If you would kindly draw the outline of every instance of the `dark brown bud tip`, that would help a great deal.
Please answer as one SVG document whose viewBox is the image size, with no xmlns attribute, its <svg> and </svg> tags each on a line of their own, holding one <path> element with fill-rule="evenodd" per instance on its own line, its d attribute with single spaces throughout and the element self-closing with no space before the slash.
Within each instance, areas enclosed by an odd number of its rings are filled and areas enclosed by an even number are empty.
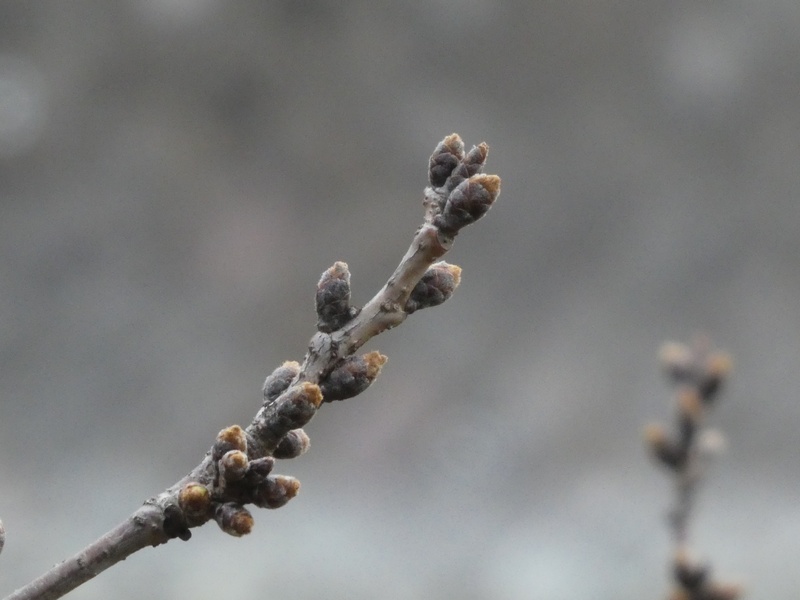
<svg viewBox="0 0 800 600">
<path fill-rule="evenodd" d="M 343 262 L 337 262 L 323 273 L 317 287 L 316 298 L 316 309 L 318 317 L 317 329 L 325 333 L 329 333 L 340 328 L 356 315 L 358 310 L 350 306 L 350 274 L 347 264 Z"/>
<path fill-rule="evenodd" d="M 241 480 L 245 475 L 248 469 L 249 463 L 246 453 L 236 450 L 231 450 L 224 455 L 218 462 L 219 473 L 226 481 L 231 482 Z"/>
<path fill-rule="evenodd" d="M 196 519 L 206 516 L 211 505 L 209 490 L 201 484 L 196 482 L 190 482 L 180 490 L 178 499 L 180 507 L 188 518 Z"/>
<path fill-rule="evenodd" d="M 290 500 L 296 496 L 300 488 L 300 482 L 296 479 L 292 477 L 280 475 L 270 476 L 261 484 L 255 490 L 251 500 L 256 506 L 273 509 L 282 507 Z"/>
<path fill-rule="evenodd" d="M 301 429 L 295 429 L 286 434 L 281 440 L 273 453 L 273 457 L 277 459 L 290 459 L 295 458 L 305 453 L 310 448 L 310 440 L 307 434 Z"/>
<path fill-rule="evenodd" d="M 294 360 L 285 362 L 266 378 L 263 388 L 264 399 L 268 402 L 272 402 L 286 390 L 300 371 L 300 364 Z"/>
<path fill-rule="evenodd" d="M 352 356 L 345 359 L 341 365 L 335 369 L 321 382 L 320 386 L 324 400 L 328 402 L 347 399 L 356 396 L 368 388 L 377 377 L 382 367 L 387 362 L 388 358 L 378 352 L 374 351 L 360 356 Z"/>
<path fill-rule="evenodd" d="M 420 309 L 436 306 L 448 300 L 460 283 L 461 275 L 461 268 L 443 261 L 434 264 L 429 268 L 414 288 L 411 293 L 405 307 L 405 311 L 410 314 Z"/>
<path fill-rule="evenodd" d="M 463 142 L 458 134 L 454 133 L 443 139 L 436 147 L 429 161 L 429 181 L 433 187 L 438 187 L 443 186 L 452 173 L 464 156 L 464 146 Z"/>
<path fill-rule="evenodd" d="M 239 504 L 231 503 L 226 503 L 218 506 L 215 512 L 214 518 L 222 530 L 230 535 L 238 537 L 245 535 L 251 532 L 254 522 L 252 515 L 248 510 Z"/>
<path fill-rule="evenodd" d="M 434 223 L 444 234 L 455 235 L 462 228 L 473 223 L 482 217 L 491 207 L 499 195 L 500 191 L 500 178 L 495 175 L 477 174 L 460 183 L 451 193 L 441 214 L 434 219 Z"/>
</svg>

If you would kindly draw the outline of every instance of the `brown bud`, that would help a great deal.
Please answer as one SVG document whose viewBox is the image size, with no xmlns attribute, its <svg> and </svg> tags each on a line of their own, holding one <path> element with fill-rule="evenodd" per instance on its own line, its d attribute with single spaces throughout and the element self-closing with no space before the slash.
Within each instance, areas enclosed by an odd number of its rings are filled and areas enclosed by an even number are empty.
<svg viewBox="0 0 800 600">
<path fill-rule="evenodd" d="M 196 482 L 187 483 L 180 491 L 178 499 L 180 507 L 188 518 L 194 519 L 204 517 L 208 513 L 211 503 L 209 490 L 201 484 Z"/>
<path fill-rule="evenodd" d="M 356 396 L 368 388 L 378 375 L 382 367 L 387 362 L 388 358 L 378 352 L 374 351 L 360 356 L 351 356 L 346 359 L 321 382 L 320 386 L 325 403 L 337 400 L 342 400 Z"/>
<path fill-rule="evenodd" d="M 682 387 L 677 394 L 678 414 L 681 419 L 685 419 L 691 423 L 696 427 L 701 423 L 705 412 L 702 400 L 697 390 L 691 387 Z"/>
<path fill-rule="evenodd" d="M 645 427 L 644 434 L 644 438 L 650 454 L 660 462 L 667 467 L 674 470 L 678 470 L 684 466 L 687 456 L 686 449 L 682 447 L 669 438 L 664 428 L 658 424 L 650 424 Z"/>
<path fill-rule="evenodd" d="M 432 265 L 423 276 L 413 289 L 405 306 L 405 312 L 410 314 L 420 309 L 436 306 L 448 300 L 460 282 L 461 276 L 461 268 L 442 261 Z"/>
<path fill-rule="evenodd" d="M 453 171 L 445 186 L 448 190 L 452 190 L 465 180 L 481 172 L 486 160 L 488 153 L 488 145 L 484 142 L 472 148 Z"/>
<path fill-rule="evenodd" d="M 444 233 L 448 235 L 455 235 L 462 228 L 473 223 L 482 217 L 491 207 L 499 195 L 500 191 L 500 178 L 495 175 L 477 174 L 460 183 L 450 194 L 445 204 L 442 214 L 435 217 L 434 224 Z"/>
<path fill-rule="evenodd" d="M 174 504 L 170 504 L 164 508 L 163 513 L 164 517 L 162 525 L 163 532 L 170 538 L 178 538 L 186 541 L 190 539 L 192 535 L 187 523 L 186 516 L 182 510 Z"/>
<path fill-rule="evenodd" d="M 267 377 L 263 386 L 263 394 L 267 402 L 272 402 L 286 390 L 300 371 L 300 364 L 295 361 L 287 361 L 274 371 Z"/>
<path fill-rule="evenodd" d="M 684 589 L 690 591 L 700 590 L 707 583 L 710 569 L 707 565 L 689 561 L 682 552 L 677 558 L 673 566 L 673 575 L 678 584 Z"/>
<path fill-rule="evenodd" d="M 246 476 L 249 481 L 259 482 L 265 479 L 269 474 L 274 466 L 275 459 L 269 455 L 264 457 L 249 461 Z"/>
<path fill-rule="evenodd" d="M 250 499 L 252 503 L 259 507 L 272 509 L 281 507 L 286 504 L 289 500 L 296 496 L 300 487 L 300 482 L 296 479 L 292 477 L 279 475 L 271 475 L 260 485 L 256 487 Z"/>
<path fill-rule="evenodd" d="M 238 450 L 231 450 L 224 455 L 218 462 L 218 467 L 220 475 L 225 481 L 230 482 L 241 480 L 246 474 L 248 467 L 248 459 L 246 454 Z"/>
<path fill-rule="evenodd" d="M 442 140 L 436 147 L 429 161 L 429 181 L 433 187 L 438 187 L 443 186 L 455 168 L 457 167 L 464 156 L 464 146 L 463 142 L 458 134 L 453 133 Z"/>
<path fill-rule="evenodd" d="M 237 537 L 250 533 L 254 523 L 253 517 L 249 511 L 241 505 L 233 503 L 225 503 L 218 506 L 214 515 L 215 520 L 224 532 Z"/>
<path fill-rule="evenodd" d="M 310 440 L 307 434 L 301 429 L 296 429 L 287 433 L 281 440 L 273 453 L 274 458 L 279 459 L 289 459 L 297 457 L 305 453 L 310 446 Z"/>
<path fill-rule="evenodd" d="M 247 440 L 245 431 L 239 425 L 234 425 L 224 429 L 219 432 L 212 450 L 213 458 L 218 461 L 223 455 L 231 450 L 237 450 L 247 453 Z"/>
<path fill-rule="evenodd" d="M 355 308 L 350 306 L 350 274 L 347 264 L 343 262 L 336 262 L 333 266 L 326 270 L 322 275 L 317 286 L 316 299 L 316 308 L 318 319 L 317 327 L 320 332 L 329 333 L 340 328 L 355 316 L 359 311 Z"/>
<path fill-rule="evenodd" d="M 312 419 L 323 399 L 320 387 L 309 382 L 302 382 L 290 387 L 273 402 L 266 405 L 259 411 L 248 429 L 256 445 L 251 452 L 252 457 L 271 455 L 283 437 L 291 430 L 301 428 Z"/>
</svg>

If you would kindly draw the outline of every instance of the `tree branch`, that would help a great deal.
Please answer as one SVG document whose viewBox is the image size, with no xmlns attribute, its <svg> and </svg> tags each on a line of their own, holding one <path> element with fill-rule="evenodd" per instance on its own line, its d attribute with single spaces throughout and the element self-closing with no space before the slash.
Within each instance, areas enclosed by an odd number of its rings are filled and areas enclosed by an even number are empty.
<svg viewBox="0 0 800 600">
<path fill-rule="evenodd" d="M 448 299 L 460 282 L 460 268 L 437 261 L 449 250 L 458 231 L 485 215 L 500 193 L 500 180 L 498 176 L 480 174 L 489 148 L 483 143 L 466 153 L 460 137 L 453 133 L 438 144 L 429 162 L 429 186 L 424 191 L 425 221 L 416 233 L 408 250 L 385 285 L 362 309 L 350 306 L 350 275 L 346 264 L 338 261 L 322 275 L 317 287 L 317 333 L 312 337 L 303 364 L 287 361 L 264 381 L 264 404 L 246 429 L 233 425 L 222 430 L 202 461 L 187 476 L 149 500 L 120 525 L 4 600 L 54 599 L 60 597 L 140 549 L 165 543 L 174 538 L 189 540 L 192 529 L 214 519 L 224 532 L 237 536 L 249 533 L 254 521 L 246 505 L 278 509 L 299 491 L 299 482 L 291 477 L 270 474 L 276 458 L 299 457 L 308 447 L 308 437 L 301 429 L 315 414 L 322 402 L 347 399 L 364 391 L 377 376 L 387 358 L 374 351 L 358 357 L 353 354 L 371 338 L 402 323 L 414 311 L 440 304 Z"/>
<path fill-rule="evenodd" d="M 707 413 L 717 404 L 719 391 L 730 370 L 730 357 L 725 353 L 711 350 L 708 340 L 700 338 L 691 346 L 674 343 L 665 344 L 661 351 L 661 360 L 669 380 L 677 386 L 675 431 L 671 434 L 661 424 L 649 424 L 645 431 L 645 438 L 651 455 L 671 473 L 675 487 L 674 505 L 669 514 L 669 522 L 674 546 L 672 566 L 674 585 L 669 600 L 736 600 L 742 593 L 740 585 L 713 581 L 710 575 L 710 566 L 692 559 L 689 552 L 690 524 L 698 485 L 702 480 L 708 456 L 714 449 L 709 442 L 712 438 L 706 424 Z"/>
</svg>

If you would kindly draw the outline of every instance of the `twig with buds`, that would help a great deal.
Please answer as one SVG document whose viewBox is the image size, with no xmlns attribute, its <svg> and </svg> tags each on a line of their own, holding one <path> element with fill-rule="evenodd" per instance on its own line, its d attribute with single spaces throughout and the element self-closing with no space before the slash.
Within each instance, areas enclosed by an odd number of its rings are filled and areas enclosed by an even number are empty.
<svg viewBox="0 0 800 600">
<path fill-rule="evenodd" d="M 701 339 L 691 346 L 675 343 L 667 343 L 661 348 L 660 358 L 668 379 L 676 386 L 676 420 L 674 430 L 670 433 L 662 424 L 650 424 L 645 429 L 645 438 L 650 454 L 671 473 L 675 486 L 675 503 L 668 517 L 674 545 L 673 570 L 674 588 L 669 600 L 734 600 L 741 595 L 741 586 L 711 581 L 710 566 L 689 557 L 689 527 L 697 488 L 702 479 L 708 457 L 721 442 L 721 436 L 707 427 L 706 416 L 717 401 L 719 391 L 730 370 L 731 360 L 727 353 L 711 350 L 707 340 Z"/>
<path fill-rule="evenodd" d="M 449 250 L 458 231 L 485 215 L 500 194 L 500 177 L 481 174 L 489 148 L 483 143 L 466 152 L 461 138 L 453 133 L 438 144 L 428 164 L 430 186 L 425 189 L 424 200 L 426 215 L 405 256 L 381 290 L 361 309 L 350 304 L 350 274 L 346 264 L 338 261 L 321 275 L 316 291 L 317 332 L 311 339 L 304 363 L 286 362 L 267 377 L 263 387 L 264 403 L 246 429 L 236 425 L 223 429 L 201 463 L 173 486 L 145 502 L 127 520 L 80 552 L 6 598 L 10 600 L 52 599 L 60 597 L 126 557 L 147 546 L 157 546 L 175 538 L 189 540 L 192 529 L 213 519 L 223 531 L 236 537 L 249 533 L 255 523 L 247 505 L 276 509 L 292 499 L 299 491 L 299 482 L 291 477 L 271 474 L 276 459 L 295 458 L 309 448 L 308 436 L 301 429 L 314 415 L 322 403 L 350 398 L 363 392 L 375 380 L 387 358 L 376 351 L 356 356 L 356 351 L 371 338 L 402 323 L 412 312 L 440 304 L 450 297 L 460 281 L 460 268 L 438 260 Z"/>
</svg>

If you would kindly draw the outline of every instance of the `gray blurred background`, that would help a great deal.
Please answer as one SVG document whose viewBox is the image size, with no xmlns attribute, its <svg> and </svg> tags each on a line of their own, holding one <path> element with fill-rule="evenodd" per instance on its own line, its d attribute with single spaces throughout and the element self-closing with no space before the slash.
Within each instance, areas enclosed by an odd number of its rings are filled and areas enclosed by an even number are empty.
<svg viewBox="0 0 800 600">
<path fill-rule="evenodd" d="M 350 263 L 356 303 L 367 301 L 393 270 L 421 219 L 428 154 L 442 137 L 456 130 L 469 146 L 485 139 L 491 147 L 487 171 L 503 177 L 503 196 L 483 222 L 462 232 L 448 260 L 464 267 L 462 286 L 447 305 L 420 313 L 368 345 L 391 358 L 377 384 L 359 398 L 326 407 L 308 427 L 313 449 L 276 470 L 302 480 L 302 493 L 281 511 L 256 511 L 256 528 L 246 539 L 231 539 L 210 523 L 190 540 L 140 552 L 70 595 L 73 599 L 206 598 L 250 594 L 273 599 L 639 599 L 664 597 L 667 587 L 669 481 L 644 457 L 641 425 L 670 416 L 670 395 L 655 362 L 660 342 L 705 332 L 734 355 L 736 371 L 714 421 L 727 435 L 729 451 L 715 463 L 698 503 L 694 545 L 722 578 L 745 581 L 751 598 L 794 599 L 800 590 L 800 402 L 800 4 L 796 0 L 571 2 L 457 1 L 340 3 L 300 1 L 129 0 L 117 2 L 2 2 L 0 9 L 0 511 L 9 535 L 0 563 L 0 595 L 10 592 L 99 536 L 196 464 L 224 425 L 248 423 L 259 405 L 262 379 L 285 359 L 301 359 L 315 323 L 313 296 L 319 274 L 337 259 Z"/>
</svg>

